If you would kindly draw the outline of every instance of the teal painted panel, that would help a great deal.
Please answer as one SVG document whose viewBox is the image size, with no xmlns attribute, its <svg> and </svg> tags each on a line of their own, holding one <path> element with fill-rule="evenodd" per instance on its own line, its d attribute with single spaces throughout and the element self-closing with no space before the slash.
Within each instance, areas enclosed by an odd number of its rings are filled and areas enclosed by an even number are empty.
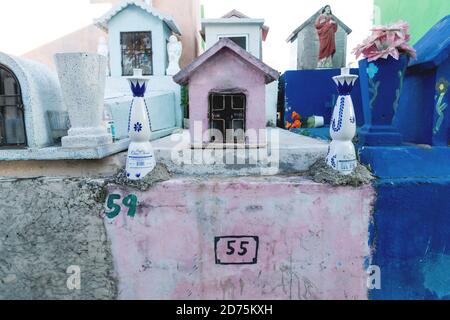
<svg viewBox="0 0 450 320">
<path fill-rule="evenodd" d="M 152 132 L 157 132 L 162 130 L 176 127 L 175 97 L 175 93 L 163 93 L 159 94 L 152 94 L 151 96 L 144 98 L 148 107 L 151 121 Z M 123 139 L 128 137 L 128 121 L 130 108 L 132 101 L 132 97 L 128 96 L 127 97 L 123 97 L 106 100 L 105 104 L 109 106 L 115 123 L 116 133 L 116 137 L 119 139 Z"/>
<path fill-rule="evenodd" d="M 175 127 L 176 123 L 175 118 L 175 97 L 174 93 L 167 93 L 169 94 L 160 95 L 148 98 L 146 98 L 146 102 L 149 109 L 151 124 L 152 132 L 154 132 L 165 129 Z"/>
</svg>

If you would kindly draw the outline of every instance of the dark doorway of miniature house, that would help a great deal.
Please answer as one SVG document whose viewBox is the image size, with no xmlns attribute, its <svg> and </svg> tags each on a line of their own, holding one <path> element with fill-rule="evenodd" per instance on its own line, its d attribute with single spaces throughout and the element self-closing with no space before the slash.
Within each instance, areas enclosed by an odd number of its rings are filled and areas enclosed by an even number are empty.
<svg viewBox="0 0 450 320">
<path fill-rule="evenodd" d="M 20 85 L 14 73 L 4 65 L 0 65 L 0 147 L 21 147 L 26 146 L 26 139 L 24 117 L 24 109 Z"/>
<path fill-rule="evenodd" d="M 210 124 L 210 128 L 218 130 L 219 134 L 215 134 L 213 130 L 211 134 L 211 143 L 222 143 L 241 144 L 245 143 L 246 117 L 246 96 L 242 93 L 211 93 L 209 99 L 209 105 L 210 111 L 209 116 Z"/>
</svg>

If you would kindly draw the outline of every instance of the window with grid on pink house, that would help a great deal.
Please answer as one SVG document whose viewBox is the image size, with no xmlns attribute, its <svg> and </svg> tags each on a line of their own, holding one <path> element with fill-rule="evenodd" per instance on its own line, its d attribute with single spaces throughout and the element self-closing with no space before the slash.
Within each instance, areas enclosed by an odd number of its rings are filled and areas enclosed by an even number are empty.
<svg viewBox="0 0 450 320">
<path fill-rule="evenodd" d="M 245 145 L 249 147 L 261 147 L 266 145 L 266 117 L 265 113 L 266 85 L 278 79 L 279 73 L 249 53 L 229 39 L 223 38 L 184 69 L 174 76 L 174 81 L 181 85 L 188 86 L 189 96 L 189 115 L 191 142 L 192 146 L 205 146 L 224 143 L 231 144 Z M 198 133 L 201 126 L 201 134 Z"/>
</svg>

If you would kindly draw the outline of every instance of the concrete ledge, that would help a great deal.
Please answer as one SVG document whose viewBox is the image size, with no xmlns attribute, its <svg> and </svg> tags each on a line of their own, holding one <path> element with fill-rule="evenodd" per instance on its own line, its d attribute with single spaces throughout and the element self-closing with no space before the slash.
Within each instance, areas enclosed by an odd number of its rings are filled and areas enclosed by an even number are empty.
<svg viewBox="0 0 450 320">
<path fill-rule="evenodd" d="M 177 132 L 181 129 L 180 128 L 174 127 L 170 128 L 169 128 L 151 132 L 150 141 L 154 141 L 160 139 L 164 137 L 170 136 L 172 133 Z"/>
<path fill-rule="evenodd" d="M 82 178 L 88 177 L 91 178 L 101 178 L 113 176 L 121 169 L 125 167 L 127 153 L 123 152 L 103 159 L 93 160 L 64 160 L 44 161 L 38 160 L 16 161 L 0 161 L 0 182 L 4 182 L 11 179 L 15 180 L 45 177 L 49 179 Z"/>
<path fill-rule="evenodd" d="M 383 179 L 408 178 L 450 178 L 450 151 L 450 147 L 438 147 L 401 146 L 397 147 L 361 147 L 359 151 L 362 163 L 370 165 L 375 175 Z"/>
<path fill-rule="evenodd" d="M 227 177 L 246 176 L 265 176 L 281 174 L 294 174 L 307 171 L 317 160 L 326 157 L 328 146 L 326 142 L 310 138 L 279 129 L 268 129 L 268 148 L 254 149 L 191 149 L 188 131 L 175 128 L 153 132 L 152 139 L 156 139 L 152 143 L 157 161 L 167 166 L 171 173 L 181 176 L 223 176 Z M 92 149 L 77 149 L 71 150 L 58 147 L 52 147 L 35 150 L 0 150 L 0 171 L 0 176 L 25 178 L 43 176 L 79 177 L 84 175 L 105 177 L 114 175 L 119 169 L 125 167 L 126 159 L 126 152 L 120 153 L 127 150 L 129 143 L 127 139 L 104 147 Z M 38 161 L 40 160 L 54 160 L 52 161 Z"/>
<path fill-rule="evenodd" d="M 123 139 L 112 144 L 93 148 L 88 148 L 70 149 L 59 147 L 50 147 L 39 149 L 6 149 L 0 150 L 0 160 L 12 161 L 15 160 L 74 160 L 101 159 L 128 149 L 129 143 L 129 139 Z"/>
<path fill-rule="evenodd" d="M 273 128 L 267 128 L 268 143 L 267 148 L 253 149 L 236 149 L 232 148 L 226 149 L 191 149 L 188 131 L 184 130 L 167 137 L 152 142 L 157 160 L 166 165 L 172 173 L 182 175 L 211 175 L 234 176 L 263 175 L 288 174 L 306 171 L 320 158 L 325 158 L 328 150 L 328 143 L 326 142 L 295 134 L 285 130 Z"/>
</svg>

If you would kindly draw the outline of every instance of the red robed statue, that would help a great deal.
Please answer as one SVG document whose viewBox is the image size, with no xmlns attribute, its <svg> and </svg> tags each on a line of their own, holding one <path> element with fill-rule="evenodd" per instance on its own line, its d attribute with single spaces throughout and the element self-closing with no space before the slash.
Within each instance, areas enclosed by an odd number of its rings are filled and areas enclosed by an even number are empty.
<svg viewBox="0 0 450 320">
<path fill-rule="evenodd" d="M 318 68 L 332 68 L 332 59 L 336 51 L 335 34 L 338 28 L 337 24 L 332 15 L 331 7 L 327 4 L 322 11 L 322 13 L 316 20 L 315 26 L 317 30 L 319 36 L 320 44 L 320 50 L 319 55 Z"/>
</svg>

